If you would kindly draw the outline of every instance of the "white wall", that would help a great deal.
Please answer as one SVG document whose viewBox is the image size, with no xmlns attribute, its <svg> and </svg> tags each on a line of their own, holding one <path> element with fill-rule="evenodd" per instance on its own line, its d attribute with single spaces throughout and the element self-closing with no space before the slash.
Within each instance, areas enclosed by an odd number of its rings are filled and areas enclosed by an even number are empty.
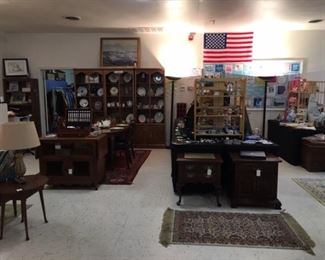
<svg viewBox="0 0 325 260">
<path fill-rule="evenodd" d="M 16 34 L 4 34 L 5 39 L 0 41 L 0 55 L 3 48 L 3 57 L 20 58 L 28 58 L 30 67 L 31 76 L 40 79 L 40 97 L 44 96 L 40 70 L 46 68 L 84 68 L 99 67 L 100 37 L 141 37 L 141 67 L 165 67 L 166 75 L 177 76 L 190 76 L 193 70 L 202 67 L 202 34 L 196 34 L 193 41 L 188 41 L 186 33 L 178 33 L 173 35 L 161 33 L 154 34 L 128 35 L 118 35 L 95 33 L 64 33 L 54 34 L 44 33 Z M 325 31 L 304 31 L 276 32 L 269 31 L 265 32 L 255 32 L 254 39 L 254 46 L 253 59 L 276 59 L 301 58 L 305 59 L 304 67 L 305 77 L 309 80 L 325 80 Z M 193 95 L 193 91 L 185 91 L 181 93 L 182 98 L 189 100 Z M 44 101 L 41 98 L 41 109 L 43 117 Z M 167 106 L 166 117 L 170 112 Z"/>
<path fill-rule="evenodd" d="M 4 50 L 4 34 L 2 33 L 0 33 L 0 55 L 1 59 L 0 64 L 0 77 L 2 80 L 3 75 L 2 58 L 5 56 L 3 56 Z M 3 88 L 2 81 L 1 79 L 0 81 L 0 96 L 3 96 Z"/>
</svg>

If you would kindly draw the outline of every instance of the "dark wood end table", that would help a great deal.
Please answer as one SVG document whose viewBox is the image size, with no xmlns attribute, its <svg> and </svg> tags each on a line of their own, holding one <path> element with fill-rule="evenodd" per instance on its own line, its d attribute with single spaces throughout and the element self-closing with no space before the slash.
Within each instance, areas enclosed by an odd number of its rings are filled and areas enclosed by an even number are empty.
<svg viewBox="0 0 325 260">
<path fill-rule="evenodd" d="M 19 184 L 15 182 L 6 182 L 0 183 L 0 192 L 1 214 L 1 224 L 0 239 L 4 238 L 3 237 L 4 222 L 5 208 L 6 202 L 13 200 L 14 211 L 15 217 L 17 214 L 16 205 L 16 201 L 20 200 L 21 202 L 22 222 L 24 222 L 25 226 L 26 240 L 29 240 L 27 219 L 26 204 L 26 200 L 35 193 L 39 192 L 43 213 L 45 223 L 47 223 L 43 194 L 43 189 L 48 180 L 48 178 L 39 174 L 34 175 L 24 176 L 25 184 Z"/>
</svg>

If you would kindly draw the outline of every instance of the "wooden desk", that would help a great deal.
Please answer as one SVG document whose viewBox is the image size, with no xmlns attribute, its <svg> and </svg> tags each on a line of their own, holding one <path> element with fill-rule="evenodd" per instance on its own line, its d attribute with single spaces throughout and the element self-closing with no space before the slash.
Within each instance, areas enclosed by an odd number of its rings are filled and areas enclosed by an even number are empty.
<svg viewBox="0 0 325 260">
<path fill-rule="evenodd" d="M 26 240 L 29 240 L 28 229 L 27 213 L 26 206 L 26 200 L 35 193 L 39 192 L 43 213 L 45 223 L 48 223 L 46 216 L 44 201 L 43 196 L 43 189 L 48 180 L 48 178 L 39 174 L 35 175 L 25 176 L 24 178 L 26 182 L 23 184 L 19 184 L 15 182 L 6 182 L 0 183 L 0 191 L 1 213 L 1 228 L 0 239 L 4 238 L 3 237 L 4 222 L 5 212 L 5 206 L 7 201 L 14 200 L 14 210 L 16 216 L 16 201 L 19 200 L 21 201 L 22 221 L 24 222 L 25 226 Z"/>
</svg>

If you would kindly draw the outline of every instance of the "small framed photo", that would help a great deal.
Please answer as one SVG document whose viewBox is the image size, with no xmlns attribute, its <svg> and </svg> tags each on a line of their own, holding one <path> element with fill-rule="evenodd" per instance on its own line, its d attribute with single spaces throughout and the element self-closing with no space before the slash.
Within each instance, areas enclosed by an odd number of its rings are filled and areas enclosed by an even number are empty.
<svg viewBox="0 0 325 260">
<path fill-rule="evenodd" d="M 19 90 L 19 85 L 17 81 L 13 81 L 9 82 L 9 87 L 7 92 L 18 92 Z"/>
<path fill-rule="evenodd" d="M 100 65 L 104 67 L 135 67 L 135 68 L 140 66 L 140 38 L 101 38 L 100 51 Z"/>
<path fill-rule="evenodd" d="M 22 58 L 20 59 L 3 59 L 3 63 L 4 77 L 28 77 L 29 75 L 28 59 Z"/>
<path fill-rule="evenodd" d="M 19 93 L 15 93 L 11 95 L 10 100 L 10 104 L 21 104 L 26 102 L 26 95 L 24 93 L 18 92 Z"/>
</svg>

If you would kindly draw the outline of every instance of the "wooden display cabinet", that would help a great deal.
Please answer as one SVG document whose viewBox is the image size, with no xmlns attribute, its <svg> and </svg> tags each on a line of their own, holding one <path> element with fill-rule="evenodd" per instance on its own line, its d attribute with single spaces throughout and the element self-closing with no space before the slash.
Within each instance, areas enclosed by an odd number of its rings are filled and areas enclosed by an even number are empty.
<svg viewBox="0 0 325 260">
<path fill-rule="evenodd" d="M 134 70 L 104 70 L 105 77 L 106 97 L 106 105 L 107 115 L 112 118 L 115 118 L 117 122 L 130 122 L 134 120 Z"/>
<path fill-rule="evenodd" d="M 239 152 L 230 152 L 229 154 L 231 162 L 230 171 L 227 172 L 227 176 L 231 200 L 231 207 L 244 206 L 254 206 L 271 207 L 277 209 L 281 209 L 281 203 L 277 198 L 278 172 L 278 163 L 282 161 L 276 156 L 269 154 L 267 155 L 266 159 L 244 158 L 240 156 Z"/>
<path fill-rule="evenodd" d="M 40 138 L 41 145 L 39 148 L 39 154 L 40 174 L 47 176 L 49 180 L 48 185 L 56 185 L 71 186 L 78 185 L 82 186 L 87 185 L 93 185 L 96 189 L 105 177 L 105 168 L 107 149 L 107 136 L 103 134 L 95 137 L 71 137 L 67 138 L 59 137 L 46 137 Z"/>
<path fill-rule="evenodd" d="M 14 78 L 3 78 L 4 101 L 8 104 L 8 109 L 16 113 L 17 117 L 27 117 L 32 116 L 28 119 L 34 122 L 39 136 L 41 136 L 40 106 L 39 99 L 38 79 L 28 78 L 16 77 Z"/>
<path fill-rule="evenodd" d="M 194 115 L 194 135 L 195 139 L 203 137 L 233 137 L 242 138 L 244 135 L 244 122 L 245 98 L 246 80 L 240 78 L 210 79 L 203 78 L 195 81 L 195 92 Z"/>
<path fill-rule="evenodd" d="M 165 94 L 165 82 L 164 71 L 161 69 L 135 69 L 135 120 L 137 124 L 135 136 L 135 145 L 138 147 L 164 147 L 165 145 Z"/>
<path fill-rule="evenodd" d="M 76 108 L 84 108 L 91 109 L 93 122 L 104 119 L 105 117 L 105 103 L 104 96 L 105 98 L 104 82 L 103 71 L 94 69 L 74 69 L 75 79 Z"/>
</svg>

